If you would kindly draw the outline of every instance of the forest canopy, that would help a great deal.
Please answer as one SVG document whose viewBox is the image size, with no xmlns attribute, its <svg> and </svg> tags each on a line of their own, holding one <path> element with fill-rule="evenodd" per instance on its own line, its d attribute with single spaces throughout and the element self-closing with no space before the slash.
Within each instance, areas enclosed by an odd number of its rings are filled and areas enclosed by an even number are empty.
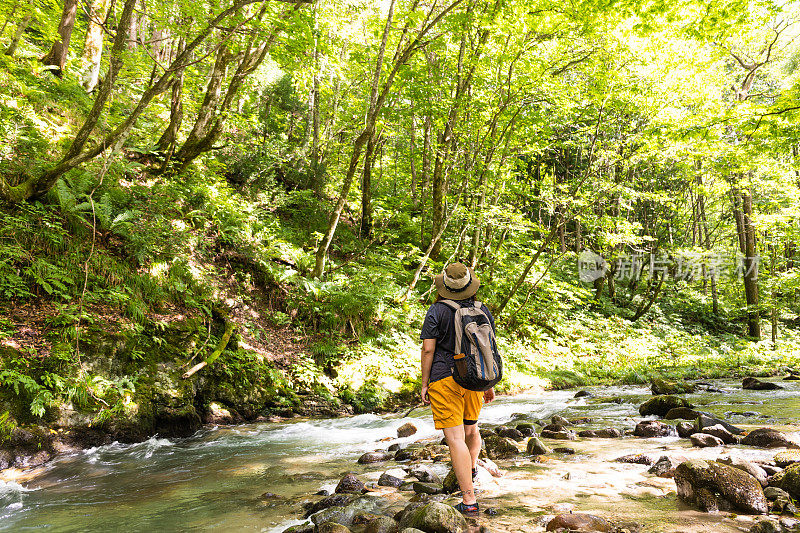
<svg viewBox="0 0 800 533">
<path fill-rule="evenodd" d="M 311 346 L 316 368 L 334 380 L 335 368 L 360 346 L 395 346 L 411 339 L 432 293 L 430 280 L 448 261 L 461 260 L 481 273 L 483 296 L 519 353 L 621 354 L 621 345 L 593 348 L 598 322 L 613 328 L 647 328 L 660 352 L 708 356 L 755 341 L 757 353 L 780 347 L 793 354 L 798 319 L 800 212 L 800 68 L 798 5 L 792 2 L 425 0 L 223 0 L 11 0 L 0 6 L 3 78 L 0 82 L 0 196 L 4 202 L 0 295 L 7 303 L 36 302 L 58 305 L 60 336 L 80 350 L 80 331 L 103 305 L 142 331 L 177 309 L 219 321 L 222 315 L 239 321 L 241 339 L 267 338 L 270 328 L 289 326 Z"/>
</svg>

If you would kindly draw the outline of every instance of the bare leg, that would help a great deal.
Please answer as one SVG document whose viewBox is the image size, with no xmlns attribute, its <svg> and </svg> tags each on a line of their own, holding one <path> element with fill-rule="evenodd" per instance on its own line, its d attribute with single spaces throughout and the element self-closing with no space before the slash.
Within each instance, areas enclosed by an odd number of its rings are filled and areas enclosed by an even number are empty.
<svg viewBox="0 0 800 533">
<path fill-rule="evenodd" d="M 453 427 L 443 429 L 450 451 L 452 465 L 462 493 L 462 500 L 464 504 L 470 505 L 476 503 L 476 499 L 472 479 L 471 471 L 472 465 L 470 451 L 465 441 L 465 433 L 464 424 Z"/>
<path fill-rule="evenodd" d="M 471 468 L 475 468 L 481 448 L 481 439 L 477 423 L 471 425 L 464 425 L 465 441 L 471 457 Z"/>
</svg>

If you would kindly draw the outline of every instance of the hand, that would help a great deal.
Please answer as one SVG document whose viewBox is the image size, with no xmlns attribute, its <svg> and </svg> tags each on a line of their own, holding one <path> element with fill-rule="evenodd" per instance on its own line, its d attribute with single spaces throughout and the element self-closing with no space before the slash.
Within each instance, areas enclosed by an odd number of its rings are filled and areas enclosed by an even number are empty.
<svg viewBox="0 0 800 533">
<path fill-rule="evenodd" d="M 488 403 L 492 402 L 495 398 L 495 393 L 493 388 L 484 391 L 484 403 Z"/>
<path fill-rule="evenodd" d="M 428 390 L 429 386 L 427 384 L 422 386 L 421 393 L 421 397 L 424 404 L 429 404 L 430 402 L 428 394 Z"/>
</svg>

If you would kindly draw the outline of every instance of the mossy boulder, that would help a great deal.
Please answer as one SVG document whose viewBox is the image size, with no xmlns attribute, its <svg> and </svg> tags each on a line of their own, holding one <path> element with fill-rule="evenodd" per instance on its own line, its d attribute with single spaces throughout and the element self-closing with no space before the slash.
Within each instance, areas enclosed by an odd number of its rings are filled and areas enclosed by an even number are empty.
<svg viewBox="0 0 800 533">
<path fill-rule="evenodd" d="M 428 533 L 464 533 L 469 530 L 466 520 L 462 514 L 449 505 L 437 502 L 433 502 L 423 506 L 411 509 L 404 513 L 400 521 L 399 529 L 402 530 L 406 528 L 415 528 Z"/>
<path fill-rule="evenodd" d="M 505 459 L 517 456 L 520 452 L 516 444 L 513 440 L 497 435 L 489 435 L 484 440 L 487 456 L 491 459 Z"/>
<path fill-rule="evenodd" d="M 795 463 L 786 468 L 781 479 L 780 480 L 778 486 L 792 496 L 792 498 L 800 500 L 800 463 Z"/>
<path fill-rule="evenodd" d="M 791 465 L 796 463 L 800 463 L 800 450 L 787 450 L 779 452 L 775 455 L 774 460 L 776 465 L 782 468 L 786 468 Z"/>
<path fill-rule="evenodd" d="M 684 383 L 671 381 L 663 379 L 656 378 L 651 381 L 651 391 L 655 396 L 664 395 L 669 395 L 686 394 L 695 392 L 696 386 L 690 383 Z"/>
<path fill-rule="evenodd" d="M 644 416 L 655 415 L 660 417 L 664 417 L 672 409 L 681 407 L 690 408 L 694 407 L 686 399 L 673 395 L 662 395 L 660 396 L 655 396 L 640 405 L 639 410 L 640 415 Z"/>
<path fill-rule="evenodd" d="M 675 471 L 675 479 L 678 497 L 687 503 L 694 505 L 707 512 L 714 512 L 722 510 L 737 510 L 752 514 L 765 514 L 768 510 L 768 504 L 759 481 L 748 473 L 733 467 L 716 462 L 700 460 L 691 460 L 680 464 Z"/>
</svg>

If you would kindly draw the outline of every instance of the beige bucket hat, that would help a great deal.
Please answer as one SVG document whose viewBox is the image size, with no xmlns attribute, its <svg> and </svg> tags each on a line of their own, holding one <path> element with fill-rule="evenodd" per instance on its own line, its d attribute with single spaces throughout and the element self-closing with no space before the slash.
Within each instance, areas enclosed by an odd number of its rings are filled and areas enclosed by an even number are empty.
<svg viewBox="0 0 800 533">
<path fill-rule="evenodd" d="M 444 270 L 443 273 L 435 277 L 435 284 L 438 294 L 445 299 L 460 300 L 466 299 L 474 296 L 480 286 L 480 282 L 472 268 L 468 267 L 462 263 L 457 262 L 449 264 Z"/>
</svg>

